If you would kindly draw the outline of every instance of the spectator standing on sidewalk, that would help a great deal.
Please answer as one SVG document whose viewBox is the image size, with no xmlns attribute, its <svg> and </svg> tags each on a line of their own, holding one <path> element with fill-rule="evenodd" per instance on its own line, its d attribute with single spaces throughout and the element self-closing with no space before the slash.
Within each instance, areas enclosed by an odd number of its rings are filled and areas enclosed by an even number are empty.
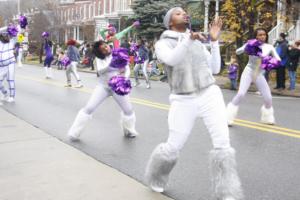
<svg viewBox="0 0 300 200">
<path fill-rule="evenodd" d="M 150 89 L 150 82 L 149 77 L 147 73 L 147 67 L 149 63 L 149 52 L 145 45 L 145 42 L 141 39 L 140 38 L 137 42 L 138 49 L 137 50 L 135 53 L 135 64 L 134 71 L 135 83 L 132 85 L 136 87 L 136 86 L 140 85 L 140 83 L 138 77 L 139 71 L 141 67 L 142 69 L 142 71 L 146 81 L 146 88 L 149 89 Z"/>
<path fill-rule="evenodd" d="M 295 90 L 296 78 L 296 74 L 299 60 L 300 54 L 300 41 L 296 41 L 294 45 L 290 46 L 288 53 L 288 59 L 289 57 L 287 64 L 288 71 L 290 82 L 289 90 Z"/>
<path fill-rule="evenodd" d="M 76 41 L 74 39 L 70 39 L 67 43 L 68 46 L 67 51 L 67 55 L 71 62 L 67 67 L 66 71 L 67 83 L 66 87 L 72 87 L 71 80 L 71 74 L 73 74 L 76 79 L 77 83 L 76 87 L 78 88 L 83 87 L 79 75 L 77 71 L 77 67 L 78 63 L 80 60 L 80 56 L 79 51 L 75 45 L 76 45 Z"/>
<path fill-rule="evenodd" d="M 280 33 L 280 35 L 279 40 L 276 42 L 275 47 L 276 45 L 276 50 L 281 59 L 281 61 L 280 65 L 276 70 L 276 87 L 273 89 L 277 89 L 281 90 L 285 89 L 285 72 L 286 66 L 288 59 L 288 42 L 286 39 L 286 34 L 284 33 Z"/>
<path fill-rule="evenodd" d="M 89 44 L 87 44 L 86 47 L 85 53 L 85 57 L 88 61 L 88 67 L 90 67 L 93 72 L 94 68 L 94 55 L 92 46 Z"/>
<path fill-rule="evenodd" d="M 236 90 L 237 88 L 237 76 L 238 78 L 237 74 L 239 66 L 236 60 L 232 58 L 231 61 L 230 65 L 228 67 L 228 77 L 230 80 L 230 89 L 232 90 Z"/>
</svg>

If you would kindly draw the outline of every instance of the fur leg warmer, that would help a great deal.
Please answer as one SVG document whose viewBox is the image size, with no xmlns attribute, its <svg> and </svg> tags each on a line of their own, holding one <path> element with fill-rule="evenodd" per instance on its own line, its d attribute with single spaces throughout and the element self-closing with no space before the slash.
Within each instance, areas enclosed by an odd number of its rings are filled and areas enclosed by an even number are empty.
<svg viewBox="0 0 300 200">
<path fill-rule="evenodd" d="M 212 182 L 213 186 L 213 190 L 214 198 L 218 200 L 225 200 L 230 199 L 235 200 L 239 200 L 243 199 L 243 192 L 241 186 L 240 180 L 237 173 L 236 169 L 235 150 L 231 148 L 219 149 L 215 149 L 210 152 L 210 165 Z"/>
<path fill-rule="evenodd" d="M 165 187 L 166 187 L 169 177 L 169 175 L 176 163 L 179 155 L 179 151 L 173 151 L 169 148 L 168 148 L 167 144 L 162 143 L 157 146 L 152 153 L 147 165 L 146 170 L 145 176 L 146 182 L 151 189 L 156 192 L 163 192 Z"/>
<path fill-rule="evenodd" d="M 135 113 L 134 113 L 129 116 L 127 116 L 122 113 L 121 114 L 121 125 L 123 129 L 124 135 L 126 137 L 133 138 L 137 136 L 138 134 L 138 133 L 135 128 L 136 118 Z"/>
<path fill-rule="evenodd" d="M 80 135 L 83 130 L 88 122 L 92 117 L 92 115 L 87 114 L 82 110 L 80 110 L 75 119 L 75 120 L 72 125 L 68 132 L 68 135 L 70 139 L 76 141 L 74 140 L 79 140 Z"/>
<path fill-rule="evenodd" d="M 275 124 L 274 112 L 273 107 L 272 107 L 268 109 L 263 105 L 261 108 L 261 122 L 263 123 L 272 125 Z"/>
<path fill-rule="evenodd" d="M 230 102 L 227 106 L 227 110 L 226 108 L 227 114 L 227 122 L 229 126 L 232 126 L 234 122 L 235 117 L 236 118 L 238 111 L 238 106 L 235 105 Z"/>
</svg>

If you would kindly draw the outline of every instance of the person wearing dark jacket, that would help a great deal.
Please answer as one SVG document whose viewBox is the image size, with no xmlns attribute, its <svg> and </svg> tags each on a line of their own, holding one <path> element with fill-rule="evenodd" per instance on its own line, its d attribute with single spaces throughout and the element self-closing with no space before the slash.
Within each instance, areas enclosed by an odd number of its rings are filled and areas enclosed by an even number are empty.
<svg viewBox="0 0 300 200">
<path fill-rule="evenodd" d="M 289 90 L 293 90 L 295 89 L 296 79 L 296 73 L 299 60 L 300 54 L 300 41 L 296 41 L 295 44 L 290 47 L 288 52 L 288 56 L 289 58 L 287 64 L 288 71 L 290 82 Z"/>
<path fill-rule="evenodd" d="M 138 72 L 141 67 L 142 67 L 143 74 L 145 77 L 147 86 L 147 89 L 150 89 L 151 86 L 150 85 L 149 77 L 147 73 L 147 67 L 149 63 L 149 52 L 147 48 L 145 47 L 144 42 L 142 39 L 139 39 L 138 42 L 138 49 L 135 53 L 135 63 L 134 72 L 135 80 L 136 82 L 132 85 L 137 86 L 140 84 L 140 83 L 138 79 Z"/>
<path fill-rule="evenodd" d="M 281 32 L 279 40 L 276 43 L 276 50 L 279 55 L 281 59 L 281 63 L 279 67 L 276 70 L 276 87 L 273 89 L 285 89 L 285 69 L 288 59 L 288 42 L 286 39 L 286 34 Z"/>
<path fill-rule="evenodd" d="M 70 39 L 67 43 L 68 47 L 67 52 L 67 57 L 70 59 L 71 63 L 67 66 L 66 71 L 67 83 L 66 87 L 70 87 L 72 86 L 71 81 L 71 73 L 73 74 L 77 81 L 77 85 L 75 87 L 79 88 L 83 86 L 80 79 L 79 75 L 77 71 L 77 65 L 80 60 L 80 56 L 79 51 L 75 45 L 76 45 L 76 41 L 72 39 Z"/>
</svg>

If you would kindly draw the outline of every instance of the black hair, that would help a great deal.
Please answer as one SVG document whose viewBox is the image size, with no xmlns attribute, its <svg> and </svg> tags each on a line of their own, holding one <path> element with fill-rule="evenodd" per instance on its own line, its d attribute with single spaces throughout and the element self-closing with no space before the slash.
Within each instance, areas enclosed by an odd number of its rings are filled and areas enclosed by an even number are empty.
<svg viewBox="0 0 300 200">
<path fill-rule="evenodd" d="M 45 39 L 45 45 L 49 45 L 51 48 L 53 45 L 53 44 L 51 40 L 47 39 Z"/>
<path fill-rule="evenodd" d="M 141 45 L 144 45 L 145 43 L 145 42 L 142 38 L 138 38 L 139 41 L 141 41 Z"/>
<path fill-rule="evenodd" d="M 101 46 L 106 43 L 104 42 L 106 41 L 100 40 L 96 42 L 95 42 L 93 46 L 93 52 L 96 57 L 102 59 L 102 60 L 107 56 L 103 54 L 99 48 Z"/>
<path fill-rule="evenodd" d="M 9 43 L 10 39 L 8 35 L 6 34 L 0 34 L 0 41 L 3 43 Z"/>
<path fill-rule="evenodd" d="M 256 30 L 255 28 L 254 34 L 254 38 L 256 38 L 259 31 L 264 31 L 266 34 L 266 41 L 265 41 L 267 44 L 268 40 L 268 33 L 266 29 L 264 28 L 257 28 Z"/>
<path fill-rule="evenodd" d="M 288 36 L 284 33 L 280 33 L 280 37 L 283 37 L 281 38 L 286 39 L 286 36 Z"/>
</svg>

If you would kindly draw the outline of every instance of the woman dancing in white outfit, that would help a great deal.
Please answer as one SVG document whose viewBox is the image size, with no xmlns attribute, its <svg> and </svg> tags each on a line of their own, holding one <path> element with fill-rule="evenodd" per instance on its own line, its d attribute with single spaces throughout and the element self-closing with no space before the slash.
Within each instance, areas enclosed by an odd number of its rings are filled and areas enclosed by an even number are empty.
<svg viewBox="0 0 300 200">
<path fill-rule="evenodd" d="M 169 130 L 169 136 L 167 142 L 159 144 L 152 153 L 146 169 L 146 179 L 147 183 L 151 189 L 157 192 L 163 192 L 167 184 L 169 174 L 175 165 L 179 156 L 179 152 L 183 147 L 189 136 L 195 122 L 198 117 L 202 118 L 211 137 L 213 148 L 210 153 L 210 165 L 211 169 L 214 195 L 217 200 L 235 200 L 242 199 L 243 195 L 239 178 L 236 171 L 235 162 L 235 152 L 230 143 L 228 127 L 226 121 L 226 108 L 220 88 L 214 84 L 215 80 L 211 73 L 219 73 L 221 64 L 220 51 L 218 41 L 218 36 L 223 23 L 217 17 L 212 24 L 210 29 L 211 43 L 211 54 L 199 40 L 204 38 L 198 33 L 192 32 L 186 28 L 189 23 L 188 17 L 186 13 L 182 8 L 177 7 L 169 10 L 164 19 L 164 24 L 167 29 L 161 36 L 159 41 L 155 44 L 155 49 L 158 59 L 165 64 L 168 76 L 168 80 L 171 90 L 170 100 L 171 104 L 168 118 Z"/>
<path fill-rule="evenodd" d="M 239 105 L 242 100 L 246 94 L 252 82 L 254 82 L 256 85 L 263 98 L 264 103 L 261 109 L 261 122 L 268 124 L 275 124 L 274 111 L 272 105 L 272 98 L 270 88 L 264 76 L 265 71 L 260 68 L 261 61 L 261 57 L 249 55 L 249 60 L 243 72 L 241 77 L 239 89 L 237 94 L 227 106 L 228 125 L 232 126 L 235 119 L 237 115 Z M 275 49 L 272 45 L 266 43 L 267 39 L 267 34 L 266 29 L 260 28 L 256 29 L 254 34 L 256 39 L 263 43 L 261 46 L 262 52 L 262 56 L 266 56 L 271 55 L 280 61 L 280 58 Z M 240 48 L 236 50 L 236 54 L 240 54 L 244 53 L 247 43 Z"/>
<path fill-rule="evenodd" d="M 85 127 L 87 123 L 92 116 L 92 114 L 96 109 L 104 100 L 110 96 L 112 96 L 122 109 L 121 118 L 122 127 L 124 132 L 124 136 L 132 138 L 137 136 L 138 134 L 135 128 L 136 117 L 131 104 L 129 100 L 129 95 L 122 96 L 117 94 L 109 87 L 108 82 L 113 76 L 120 75 L 124 75 L 127 79 L 130 74 L 130 69 L 128 65 L 126 66 L 125 70 L 111 67 L 110 65 L 112 58 L 111 52 L 111 48 L 103 41 L 99 41 L 94 44 L 94 52 L 96 56 L 97 68 L 100 69 L 100 83 L 96 87 L 94 91 L 87 104 L 81 109 L 77 115 L 75 120 L 68 133 L 69 138 L 74 141 L 79 139 L 81 133 Z"/>
</svg>

